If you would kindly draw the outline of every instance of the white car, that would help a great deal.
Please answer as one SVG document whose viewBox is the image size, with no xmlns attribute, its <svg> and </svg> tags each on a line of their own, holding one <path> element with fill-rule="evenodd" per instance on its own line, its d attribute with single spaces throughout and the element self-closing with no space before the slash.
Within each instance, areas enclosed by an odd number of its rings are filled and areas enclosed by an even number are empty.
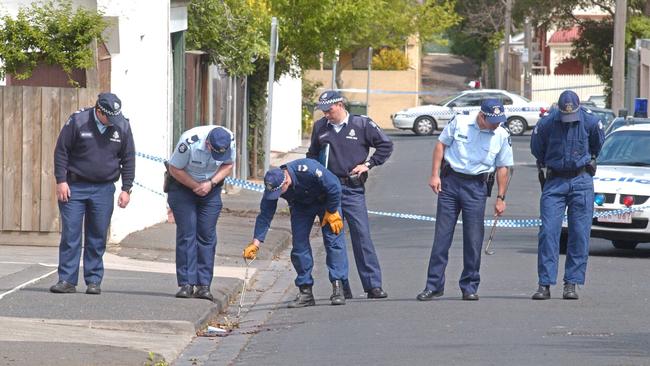
<svg viewBox="0 0 650 366">
<path fill-rule="evenodd" d="M 594 205 L 596 216 L 592 223 L 591 237 L 611 240 L 614 247 L 620 249 L 633 249 L 641 242 L 650 242 L 650 124 L 625 126 L 618 129 L 607 136 L 597 161 L 597 172 L 594 178 L 595 200 Z M 561 252 L 566 253 L 567 237 L 566 222 L 563 227 L 560 243 Z M 608 212 L 625 209 L 629 207 L 642 210 L 609 215 Z"/>
<path fill-rule="evenodd" d="M 478 89 L 476 90 L 467 90 L 448 98 L 437 105 L 426 105 L 402 110 L 390 116 L 395 128 L 412 130 L 416 135 L 430 135 L 436 130 L 442 130 L 456 114 L 467 114 L 479 111 L 482 100 L 490 98 L 502 100 L 508 118 L 506 124 L 512 135 L 521 135 L 527 130 L 535 126 L 544 110 L 549 109 L 547 104 L 532 102 L 518 95 L 503 90 L 491 89 Z"/>
</svg>

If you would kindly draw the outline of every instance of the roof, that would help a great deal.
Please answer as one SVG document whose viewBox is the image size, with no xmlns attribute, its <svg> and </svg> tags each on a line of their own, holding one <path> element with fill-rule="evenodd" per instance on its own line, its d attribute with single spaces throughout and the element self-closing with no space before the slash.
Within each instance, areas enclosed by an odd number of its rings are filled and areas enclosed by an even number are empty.
<svg viewBox="0 0 650 366">
<path fill-rule="evenodd" d="M 580 28 L 577 26 L 570 28 L 557 30 L 550 38 L 548 42 L 549 44 L 554 43 L 568 43 L 572 42 L 580 37 Z"/>
</svg>

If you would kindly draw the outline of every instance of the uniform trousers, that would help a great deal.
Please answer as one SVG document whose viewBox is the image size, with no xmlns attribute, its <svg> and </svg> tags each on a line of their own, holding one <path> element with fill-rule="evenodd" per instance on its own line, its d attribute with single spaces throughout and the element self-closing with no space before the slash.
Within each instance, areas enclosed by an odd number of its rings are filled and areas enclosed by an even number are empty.
<svg viewBox="0 0 650 366">
<path fill-rule="evenodd" d="M 75 182 L 69 184 L 71 194 L 68 202 L 58 202 L 61 218 L 62 230 L 59 251 L 59 261 L 58 272 L 59 280 L 65 281 L 76 286 L 78 281 L 81 252 L 82 226 L 84 237 L 83 263 L 84 269 L 85 284 L 95 283 L 100 284 L 104 275 L 103 256 L 105 251 L 107 233 L 114 207 L 115 184 L 111 182 L 99 183 Z"/>
<path fill-rule="evenodd" d="M 374 245 L 371 238 L 368 216 L 365 198 L 365 189 L 363 186 L 357 187 L 352 187 L 342 183 L 342 194 L 341 205 L 343 216 L 348 224 L 355 262 L 357 269 L 364 291 L 367 292 L 373 288 L 378 288 L 382 287 L 382 282 L 381 269 Z"/>
<path fill-rule="evenodd" d="M 583 173 L 573 178 L 553 177 L 545 182 L 540 202 L 540 206 L 542 226 L 540 228 L 538 239 L 538 276 L 540 285 L 555 285 L 558 271 L 559 249 L 559 243 L 564 215 L 567 212 L 568 232 L 567 252 L 565 266 L 564 282 L 575 284 L 584 284 L 588 257 L 589 243 L 593 212 L 594 192 L 593 179 L 588 173 Z"/>
<path fill-rule="evenodd" d="M 197 195 L 190 189 L 178 183 L 173 183 L 170 187 L 168 194 L 168 203 L 173 212 L 176 225 L 176 265 L 177 281 L 179 286 L 190 285 L 210 286 L 213 278 L 214 263 L 217 240 L 216 225 L 222 208 L 221 187 L 215 187 L 207 195 L 202 197 Z"/>
<path fill-rule="evenodd" d="M 445 283 L 445 271 L 448 260 L 448 254 L 453 238 L 456 222 L 460 213 L 462 212 L 463 242 L 463 270 L 460 278 L 459 285 L 462 292 L 468 294 L 476 293 L 479 287 L 480 277 L 479 273 L 481 257 L 481 252 L 484 235 L 484 214 L 487 196 L 487 187 L 484 181 L 477 179 L 465 179 L 452 174 L 442 177 L 442 190 L 438 195 L 435 231 L 432 249 L 429 263 L 426 289 L 436 292 L 443 291 Z"/>
<path fill-rule="evenodd" d="M 303 205 L 295 203 L 290 206 L 291 218 L 292 241 L 291 260 L 297 274 L 295 281 L 295 286 L 312 286 L 314 282 L 312 275 L 313 263 L 313 256 L 309 238 L 316 215 L 322 220 L 325 210 L 324 205 Z M 326 263 L 329 273 L 329 278 L 330 282 L 337 280 L 347 281 L 348 275 L 348 265 L 344 232 L 343 230 L 338 234 L 334 234 L 328 223 L 321 228 L 326 254 Z"/>
</svg>

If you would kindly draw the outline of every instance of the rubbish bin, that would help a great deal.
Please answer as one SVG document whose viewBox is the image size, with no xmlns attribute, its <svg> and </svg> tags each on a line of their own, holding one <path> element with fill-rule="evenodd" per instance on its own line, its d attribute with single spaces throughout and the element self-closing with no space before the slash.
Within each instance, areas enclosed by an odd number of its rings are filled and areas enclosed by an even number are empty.
<svg viewBox="0 0 650 366">
<path fill-rule="evenodd" d="M 349 101 L 348 104 L 347 108 L 350 114 L 359 115 L 367 115 L 367 106 L 365 103 L 356 101 Z"/>
<path fill-rule="evenodd" d="M 643 118 L 648 118 L 648 99 L 646 98 L 635 98 L 634 117 Z"/>
</svg>

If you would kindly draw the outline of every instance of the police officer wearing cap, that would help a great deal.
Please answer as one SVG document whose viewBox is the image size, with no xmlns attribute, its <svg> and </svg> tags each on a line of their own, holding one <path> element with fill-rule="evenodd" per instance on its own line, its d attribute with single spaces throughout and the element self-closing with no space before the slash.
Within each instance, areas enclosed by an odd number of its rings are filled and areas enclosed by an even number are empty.
<svg viewBox="0 0 650 366">
<path fill-rule="evenodd" d="M 183 133 L 168 163 L 169 174 L 175 179 L 168 189 L 168 203 L 173 213 L 176 224 L 176 271 L 179 290 L 175 297 L 184 298 L 196 297 L 212 301 L 213 297 L 210 290 L 212 280 L 217 239 L 216 226 L 219 215 L 222 208 L 221 189 L 225 178 L 231 174 L 236 152 L 233 132 L 223 127 L 210 125 L 195 127 Z"/>
<path fill-rule="evenodd" d="M 480 111 L 474 115 L 458 115 L 444 128 L 434 149 L 432 169 L 429 185 L 438 196 L 435 232 L 428 270 L 428 276 L 425 288 L 416 298 L 422 302 L 444 295 L 445 269 L 448 262 L 448 252 L 452 242 L 455 227 L 458 216 L 462 211 L 463 231 L 463 269 L 459 283 L 463 300 L 478 301 L 479 272 L 484 231 L 484 215 L 486 200 L 491 191 L 490 174 L 495 173 L 498 186 L 498 193 L 494 209 L 495 215 L 502 215 L 506 208 L 505 197 L 508 181 L 508 168 L 514 164 L 509 132 L 500 124 L 506 121 L 503 104 L 497 99 L 487 99 L 482 102 Z"/>
<path fill-rule="evenodd" d="M 86 294 L 100 295 L 104 270 L 102 257 L 105 251 L 107 233 L 114 207 L 115 182 L 121 177 L 122 183 L 117 203 L 120 208 L 124 208 L 128 205 L 135 172 L 135 151 L 133 137 L 129 122 L 122 114 L 120 98 L 111 93 L 101 93 L 98 98 L 94 108 L 83 109 L 71 115 L 60 132 L 54 152 L 56 191 L 61 219 L 61 238 L 59 250 L 58 282 L 49 289 L 54 293 L 75 293 L 78 280 L 81 251 L 82 225 L 84 241 L 84 277 L 87 287 Z"/>
<path fill-rule="evenodd" d="M 339 212 L 341 207 L 341 186 L 338 179 L 318 162 L 311 159 L 297 159 L 282 166 L 268 171 L 264 176 L 265 191 L 260 204 L 260 213 L 256 219 L 253 241 L 244 250 L 243 256 L 248 259 L 254 259 L 261 243 L 264 241 L 277 207 L 279 197 L 286 199 L 290 207 L 292 239 L 291 261 L 297 273 L 295 284 L 300 289 L 296 299 L 288 305 L 291 309 L 315 305 L 312 289 L 314 281 L 312 276 L 313 258 L 309 239 L 315 216 L 320 218 L 326 255 L 326 264 L 329 271 L 329 279 L 332 284 L 332 294 L 330 298 L 332 306 L 346 304 L 342 286 L 348 275 L 348 266 L 342 218 Z"/>
<path fill-rule="evenodd" d="M 551 297 L 550 286 L 556 284 L 558 270 L 559 244 L 563 219 L 566 211 L 568 226 L 568 242 L 564 278 L 563 299 L 578 300 L 576 285 L 584 285 L 593 212 L 594 193 L 593 178 L 595 174 L 595 159 L 599 154 L 604 138 L 602 124 L 599 119 L 589 111 L 581 107 L 579 99 L 575 92 L 566 89 L 559 97 L 557 108 L 537 123 L 531 138 L 531 152 L 535 156 L 540 172 L 540 182 L 542 186 L 542 194 L 540 200 L 540 213 L 542 224 L 539 231 L 538 256 L 538 289 L 531 298 L 538 300 L 545 300 Z M 541 170 L 547 168 L 546 177 Z"/>
<path fill-rule="evenodd" d="M 352 115 L 346 111 L 342 96 L 336 91 L 326 91 L 319 96 L 318 107 L 326 115 L 314 124 L 307 158 L 318 159 L 326 153 L 328 155 L 326 167 L 339 178 L 342 186 L 342 212 L 349 225 L 351 241 L 356 265 L 363 288 L 369 298 L 386 298 L 387 294 L 382 288 L 382 279 L 380 266 L 371 237 L 365 198 L 365 183 L 369 170 L 384 163 L 392 155 L 393 143 L 379 127 L 376 123 L 366 116 Z M 347 281 L 343 285 L 347 299 L 354 296 Z M 375 148 L 374 153 L 369 157 L 369 147 Z"/>
</svg>

